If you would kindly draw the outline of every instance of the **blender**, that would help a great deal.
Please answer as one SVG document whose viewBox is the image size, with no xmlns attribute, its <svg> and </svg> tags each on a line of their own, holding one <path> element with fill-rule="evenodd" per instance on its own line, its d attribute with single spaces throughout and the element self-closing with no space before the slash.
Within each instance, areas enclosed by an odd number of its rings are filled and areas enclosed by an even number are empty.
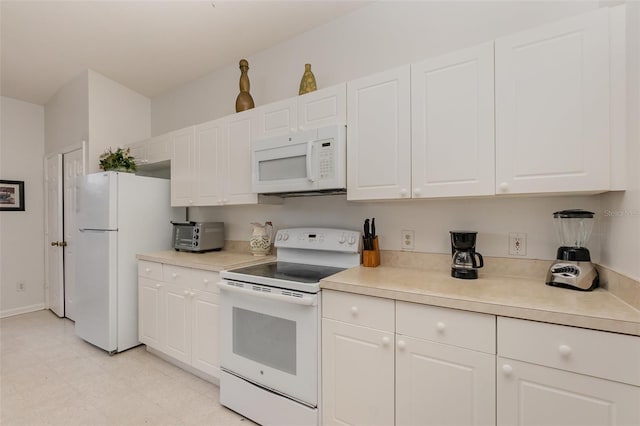
<svg viewBox="0 0 640 426">
<path fill-rule="evenodd" d="M 558 211 L 553 214 L 556 233 L 561 245 L 558 249 L 555 263 L 551 266 L 547 274 L 546 283 L 548 285 L 584 291 L 590 291 L 599 286 L 599 279 L 597 271 L 591 262 L 589 250 L 585 247 L 592 232 L 595 213 L 579 209 Z"/>
</svg>

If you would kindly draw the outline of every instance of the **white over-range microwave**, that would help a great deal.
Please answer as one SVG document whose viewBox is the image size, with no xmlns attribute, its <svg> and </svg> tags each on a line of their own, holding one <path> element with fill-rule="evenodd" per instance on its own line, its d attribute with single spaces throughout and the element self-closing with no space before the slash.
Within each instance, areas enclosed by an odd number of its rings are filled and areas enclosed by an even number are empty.
<svg viewBox="0 0 640 426">
<path fill-rule="evenodd" d="M 274 194 L 284 196 L 319 195 L 333 193 L 346 193 L 346 126 L 329 126 L 256 141 L 252 145 L 252 191 L 261 194 Z"/>
</svg>

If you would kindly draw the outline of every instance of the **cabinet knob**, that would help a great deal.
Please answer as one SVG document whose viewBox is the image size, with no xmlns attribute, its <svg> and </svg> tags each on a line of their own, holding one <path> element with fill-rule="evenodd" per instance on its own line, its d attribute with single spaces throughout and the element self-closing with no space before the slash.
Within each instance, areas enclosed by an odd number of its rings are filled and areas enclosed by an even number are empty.
<svg viewBox="0 0 640 426">
<path fill-rule="evenodd" d="M 193 204 L 193 200 L 189 200 L 189 204 Z"/>
<path fill-rule="evenodd" d="M 162 285 L 158 283 L 156 284 L 155 285 L 156 288 L 160 288 L 161 286 Z"/>
<path fill-rule="evenodd" d="M 503 364 L 502 369 L 503 372 L 505 376 L 511 376 L 511 375 L 513 372 L 513 368 L 511 365 L 507 364 Z"/>
<path fill-rule="evenodd" d="M 204 278 L 203 281 L 204 284 L 208 284 L 209 282 L 210 281 L 206 278 Z"/>
<path fill-rule="evenodd" d="M 191 292 L 188 294 L 192 297 L 195 296 L 195 292 Z"/>
<path fill-rule="evenodd" d="M 390 342 L 390 338 L 386 336 L 385 336 L 381 338 L 382 344 L 382 345 L 386 347 L 389 346 Z"/>
<path fill-rule="evenodd" d="M 149 273 L 150 271 L 151 273 L 151 269 L 147 267 L 146 269 L 145 267 L 145 272 Z"/>
<path fill-rule="evenodd" d="M 571 354 L 572 350 L 572 349 L 570 346 L 566 345 L 563 344 L 558 347 L 558 351 L 563 357 L 567 357 Z"/>
<path fill-rule="evenodd" d="M 505 192 L 507 192 L 509 188 L 509 184 L 506 182 L 501 182 L 499 186 L 500 191 Z"/>
<path fill-rule="evenodd" d="M 419 188 L 414 188 L 413 192 L 415 196 L 420 196 L 421 194 L 421 189 Z"/>
<path fill-rule="evenodd" d="M 184 295 L 187 296 L 189 295 L 189 291 L 188 290 L 184 290 Z"/>
<path fill-rule="evenodd" d="M 402 340 L 399 340 L 397 343 L 397 347 L 401 350 L 405 349 L 406 347 L 406 342 Z"/>
<path fill-rule="evenodd" d="M 444 331 L 446 327 L 445 323 L 441 321 L 439 321 L 436 323 L 436 327 L 437 331 L 441 333 L 444 332 Z"/>
<path fill-rule="evenodd" d="M 408 192 L 406 188 L 402 188 L 400 191 L 400 195 L 404 197 L 405 196 L 407 196 Z"/>
<path fill-rule="evenodd" d="M 176 273 L 171 273 L 173 274 L 171 275 L 173 279 L 174 277 L 174 279 L 178 277 L 178 274 Z"/>
<path fill-rule="evenodd" d="M 352 306 L 351 309 L 351 313 L 354 317 L 355 316 L 358 314 L 358 310 L 357 306 Z"/>
<path fill-rule="evenodd" d="M 224 205 L 225 204 L 228 202 L 228 199 L 225 198 L 224 197 L 222 201 Z"/>
</svg>

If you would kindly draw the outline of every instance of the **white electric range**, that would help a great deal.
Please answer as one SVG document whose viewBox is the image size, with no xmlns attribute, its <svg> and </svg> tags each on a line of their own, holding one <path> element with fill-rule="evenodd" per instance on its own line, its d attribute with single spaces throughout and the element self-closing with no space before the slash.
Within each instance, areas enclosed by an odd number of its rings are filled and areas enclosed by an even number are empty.
<svg viewBox="0 0 640 426">
<path fill-rule="evenodd" d="M 220 360 L 221 366 L 220 403 L 263 425 L 318 425 L 320 421 L 320 309 L 321 303 L 320 280 L 343 270 L 360 264 L 361 234 L 357 231 L 323 228 L 292 228 L 279 230 L 276 235 L 277 261 L 221 272 L 220 323 Z"/>
</svg>

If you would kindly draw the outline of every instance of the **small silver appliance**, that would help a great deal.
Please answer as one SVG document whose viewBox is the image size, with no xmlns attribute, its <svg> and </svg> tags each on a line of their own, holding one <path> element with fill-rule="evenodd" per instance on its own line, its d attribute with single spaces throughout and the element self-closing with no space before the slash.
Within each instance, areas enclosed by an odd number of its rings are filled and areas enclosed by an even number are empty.
<svg viewBox="0 0 640 426">
<path fill-rule="evenodd" d="M 223 249 L 224 243 L 224 222 L 189 222 L 172 222 L 173 226 L 173 247 L 176 251 L 203 252 Z"/>
<path fill-rule="evenodd" d="M 550 268 L 547 274 L 546 283 L 548 285 L 584 291 L 590 291 L 599 286 L 599 275 L 591 262 L 589 250 L 585 247 L 593 229 L 594 213 L 582 209 L 557 211 L 553 215 L 556 232 L 561 245 L 557 251 L 556 261 Z"/>
</svg>

